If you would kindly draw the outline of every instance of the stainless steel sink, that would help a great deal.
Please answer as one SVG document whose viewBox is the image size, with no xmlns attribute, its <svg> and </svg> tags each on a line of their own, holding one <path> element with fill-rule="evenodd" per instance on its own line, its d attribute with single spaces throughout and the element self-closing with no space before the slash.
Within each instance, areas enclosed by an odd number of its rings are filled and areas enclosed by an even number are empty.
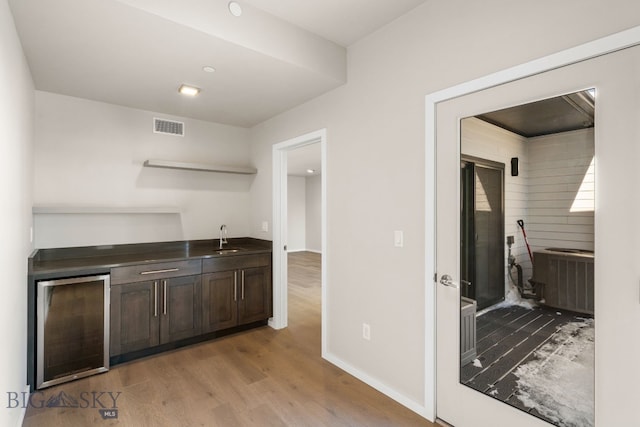
<svg viewBox="0 0 640 427">
<path fill-rule="evenodd" d="M 227 249 L 222 249 L 216 250 L 217 255 L 218 254 L 222 254 L 235 253 L 240 251 L 240 249 L 232 248 L 225 248 Z"/>
</svg>

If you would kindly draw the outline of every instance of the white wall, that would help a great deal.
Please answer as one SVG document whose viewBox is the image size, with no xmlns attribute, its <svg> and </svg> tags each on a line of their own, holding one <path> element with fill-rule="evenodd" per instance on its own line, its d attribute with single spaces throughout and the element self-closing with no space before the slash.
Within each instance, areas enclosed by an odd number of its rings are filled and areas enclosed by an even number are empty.
<svg viewBox="0 0 640 427">
<path fill-rule="evenodd" d="M 254 176 L 141 167 L 145 159 L 156 159 L 227 165 L 250 165 L 248 131 L 242 128 L 165 115 L 82 99 L 36 91 L 35 205 L 103 206 L 114 207 L 174 207 L 180 213 L 144 214 L 39 214 L 35 216 L 36 248 L 171 240 L 217 238 L 220 225 L 227 224 L 230 237 L 247 235 L 249 231 L 249 192 Z M 154 117 L 185 121 L 185 137 L 152 133 Z"/>
<path fill-rule="evenodd" d="M 306 251 L 321 253 L 322 249 L 322 241 L 321 237 L 322 225 L 322 210 L 321 187 L 321 175 L 306 177 Z"/>
<path fill-rule="evenodd" d="M 322 248 L 321 241 L 321 175 L 307 177 L 295 176 L 288 176 L 288 191 L 287 244 L 289 252 L 304 251 L 321 252 Z"/>
<path fill-rule="evenodd" d="M 327 129 L 327 266 L 327 357 L 418 412 L 422 411 L 425 397 L 425 344 L 425 315 L 425 290 L 424 259 L 434 255 L 425 252 L 424 232 L 425 156 L 425 95 L 436 91 L 631 27 L 639 23 L 640 3 L 629 0 L 583 0 L 527 2 L 449 0 L 428 2 L 349 48 L 349 75 L 347 84 L 255 127 L 251 131 L 253 161 L 260 170 L 251 191 L 252 203 L 251 234 L 260 238 L 261 221 L 272 219 L 271 145 L 322 128 Z M 393 247 L 393 230 L 404 230 L 404 248 Z M 371 324 L 371 341 L 362 340 L 362 322 Z M 580 20 L 575 19 L 575 11 L 580 9 Z"/>
<path fill-rule="evenodd" d="M 32 250 L 30 240 L 33 161 L 34 88 L 30 72 L 17 35 L 11 13 L 6 0 L 1 0 L 0 5 L 0 83 L 3 93 L 0 98 L 0 198 L 2 205 L 0 212 L 0 235 L 2 239 L 0 246 L 0 269 L 3 275 L 0 303 L 0 317 L 2 350 L 0 354 L 0 392 L 2 396 L 0 407 L 0 426 L 18 426 L 23 413 L 21 408 L 9 409 L 8 392 L 22 393 L 26 387 L 27 291 L 27 259 Z"/>
<path fill-rule="evenodd" d="M 528 139 L 528 149 L 530 168 L 529 191 L 529 222 L 527 231 L 532 250 L 553 247 L 561 247 L 594 250 L 594 167 L 589 168 L 594 159 L 594 129 L 588 129 Z"/>
<path fill-rule="evenodd" d="M 287 246 L 289 252 L 304 251 L 306 248 L 306 178 L 298 176 L 288 176 L 287 195 L 288 198 L 287 203 L 288 212 L 287 213 Z"/>
</svg>

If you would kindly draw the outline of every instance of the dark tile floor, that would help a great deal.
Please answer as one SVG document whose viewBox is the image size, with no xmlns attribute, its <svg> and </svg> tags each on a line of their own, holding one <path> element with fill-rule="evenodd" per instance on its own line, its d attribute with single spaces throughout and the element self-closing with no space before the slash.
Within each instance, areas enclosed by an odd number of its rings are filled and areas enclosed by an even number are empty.
<svg viewBox="0 0 640 427">
<path fill-rule="evenodd" d="M 585 321 L 584 315 L 543 307 L 529 308 L 513 305 L 498 308 L 480 315 L 476 320 L 477 336 L 476 347 L 477 357 L 476 361 L 461 367 L 461 382 L 477 390 L 557 425 L 563 425 L 547 418 L 534 409 L 526 407 L 518 397 L 518 377 L 515 373 L 518 367 L 538 358 L 535 352 L 545 345 L 554 345 L 554 336 L 558 329 L 570 322 L 580 322 Z"/>
</svg>

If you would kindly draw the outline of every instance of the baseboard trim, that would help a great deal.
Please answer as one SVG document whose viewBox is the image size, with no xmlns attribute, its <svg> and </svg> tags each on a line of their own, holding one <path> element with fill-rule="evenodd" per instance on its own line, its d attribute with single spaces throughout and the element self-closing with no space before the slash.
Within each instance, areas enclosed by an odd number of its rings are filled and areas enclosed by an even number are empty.
<svg viewBox="0 0 640 427">
<path fill-rule="evenodd" d="M 18 417 L 18 422 L 15 427 L 20 427 L 24 424 L 24 420 L 26 416 L 27 406 L 28 405 L 23 405 L 20 409 L 20 413 Z M 23 394 L 25 396 L 29 396 L 31 392 L 31 389 L 29 384 L 27 384 L 24 389 Z"/>
<path fill-rule="evenodd" d="M 383 383 L 351 365 L 345 362 L 331 353 L 327 351 L 322 357 L 329 362 L 355 377 L 394 400 L 417 414 L 430 421 L 433 422 L 435 421 L 428 418 L 428 412 L 425 406 L 409 398 Z"/>
<path fill-rule="evenodd" d="M 320 254 L 322 253 L 321 251 L 310 249 L 287 249 L 287 253 L 291 253 L 308 252 Z"/>
</svg>

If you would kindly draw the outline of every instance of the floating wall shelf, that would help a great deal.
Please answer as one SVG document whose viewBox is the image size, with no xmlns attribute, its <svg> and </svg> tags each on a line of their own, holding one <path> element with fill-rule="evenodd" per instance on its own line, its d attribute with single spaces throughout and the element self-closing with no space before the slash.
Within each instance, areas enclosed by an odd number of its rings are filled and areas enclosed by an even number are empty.
<svg viewBox="0 0 640 427">
<path fill-rule="evenodd" d="M 121 207 L 105 206 L 60 206 L 52 205 L 50 206 L 33 206 L 32 210 L 33 214 L 176 214 L 181 213 L 181 208 L 169 206 L 162 207 L 158 206 L 138 207 L 125 206 Z"/>
<path fill-rule="evenodd" d="M 145 160 L 143 165 L 146 167 L 167 168 L 172 169 L 189 170 L 211 172 L 242 174 L 257 174 L 257 169 L 249 167 L 241 167 L 205 164 L 185 162 L 181 162 L 161 160 Z"/>
</svg>

